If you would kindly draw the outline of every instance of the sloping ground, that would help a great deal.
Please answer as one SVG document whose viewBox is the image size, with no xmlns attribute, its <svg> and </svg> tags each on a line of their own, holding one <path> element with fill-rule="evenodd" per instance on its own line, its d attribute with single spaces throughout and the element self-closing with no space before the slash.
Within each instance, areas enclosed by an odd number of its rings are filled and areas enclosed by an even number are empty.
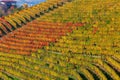
<svg viewBox="0 0 120 80">
<path fill-rule="evenodd" d="M 88 1 L 84 0 L 74 0 L 74 1 L 65 5 L 64 6 L 57 9 L 37 19 L 37 22 L 41 21 L 46 23 L 53 24 L 54 22 L 58 22 L 54 24 L 59 24 L 69 25 L 73 25 L 77 27 L 71 32 L 73 33 L 67 33 L 67 35 L 62 37 L 58 39 L 56 43 L 52 43 L 48 46 L 44 47 L 36 52 L 31 54 L 30 56 L 26 56 L 11 54 L 0 53 L 0 78 L 6 80 L 13 79 L 36 80 L 68 80 L 119 80 L 120 78 L 120 42 L 119 30 L 120 21 L 119 14 L 120 16 L 119 9 L 120 1 L 118 0 L 106 0 L 108 1 L 100 0 L 92 0 Z M 81 23 L 79 22 L 85 23 L 83 27 L 79 27 L 79 25 L 75 25 L 75 23 Z"/>
<path fill-rule="evenodd" d="M 37 51 L 37 49 L 42 48 L 44 46 L 48 46 L 50 43 L 55 42 L 62 36 L 64 36 L 68 33 L 72 32 L 76 27 L 76 25 L 82 26 L 82 24 L 78 23 L 77 24 L 73 24 L 69 25 L 69 23 L 64 24 L 60 23 L 43 22 L 33 21 L 30 23 L 29 23 L 21 28 L 18 29 L 9 34 L 6 34 L 8 35 L 2 37 L 0 40 L 0 52 L 10 53 L 15 54 L 19 54 L 28 55 L 32 53 Z"/>
<path fill-rule="evenodd" d="M 38 4 L 29 8 L 27 8 L 25 9 L 10 15 L 0 18 L 0 37 L 1 37 L 11 32 L 11 31 L 15 30 L 20 27 L 26 24 L 27 23 L 32 21 L 38 17 L 39 17 L 45 14 L 46 13 L 47 13 L 54 10 L 55 9 L 62 6 L 66 3 L 68 2 L 64 0 L 58 0 L 60 1 L 56 0 L 49 0 L 49 1 L 41 3 L 42 4 Z"/>
</svg>

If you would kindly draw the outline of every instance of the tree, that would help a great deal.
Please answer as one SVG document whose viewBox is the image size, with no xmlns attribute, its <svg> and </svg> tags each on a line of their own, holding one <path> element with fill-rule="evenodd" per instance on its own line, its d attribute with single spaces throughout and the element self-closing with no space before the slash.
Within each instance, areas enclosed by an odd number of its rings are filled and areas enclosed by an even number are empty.
<svg viewBox="0 0 120 80">
<path fill-rule="evenodd" d="M 2 8 L 1 6 L 0 9 L 0 17 L 2 17 L 5 13 L 5 12 Z"/>
</svg>

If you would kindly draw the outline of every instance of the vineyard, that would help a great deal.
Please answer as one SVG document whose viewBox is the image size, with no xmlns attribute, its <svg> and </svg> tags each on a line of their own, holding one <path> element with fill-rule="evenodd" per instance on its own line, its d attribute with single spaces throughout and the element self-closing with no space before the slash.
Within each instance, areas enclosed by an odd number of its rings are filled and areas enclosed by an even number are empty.
<svg viewBox="0 0 120 80">
<path fill-rule="evenodd" d="M 120 80 L 120 26 L 119 28 L 120 22 L 120 0 L 47 0 L 47 1 L 36 5 L 7 16 L 0 18 L 0 80 Z"/>
</svg>

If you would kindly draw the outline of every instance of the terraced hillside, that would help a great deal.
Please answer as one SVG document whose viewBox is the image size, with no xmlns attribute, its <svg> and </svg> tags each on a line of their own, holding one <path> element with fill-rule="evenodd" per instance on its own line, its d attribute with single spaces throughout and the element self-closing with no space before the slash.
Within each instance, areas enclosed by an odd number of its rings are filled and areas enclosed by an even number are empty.
<svg viewBox="0 0 120 80">
<path fill-rule="evenodd" d="M 118 0 L 71 0 L 62 0 L 60 3 L 52 0 L 48 0 L 47 2 L 43 3 L 44 5 L 48 5 L 43 12 L 38 11 L 39 16 L 29 12 L 29 9 L 23 14 L 28 16 L 23 16 L 25 23 L 22 18 L 17 18 L 20 22 L 13 20 L 9 18 L 11 22 L 10 22 L 5 18 L 1 20 L 1 28 L 0 51 L 0 80 L 119 80 L 120 78 L 120 31 L 119 27 L 120 23 L 119 17 L 120 13 L 119 11 L 120 1 Z M 52 1 L 56 3 L 52 9 L 49 3 L 52 3 Z M 33 6 L 33 8 L 36 7 L 35 10 L 42 4 L 39 4 L 39 6 Z M 32 18 L 32 14 L 36 16 Z M 8 29 L 9 25 L 12 27 Z M 23 55 L 17 55 L 19 54 L 25 54 Z M 14 14 L 10 16 L 14 16 Z M 17 12 L 20 13 L 22 12 Z"/>
<path fill-rule="evenodd" d="M 7 16 L 0 18 L 0 27 L 1 25 L 0 30 L 0 36 L 3 36 L 12 31 L 13 31 L 29 22 L 32 21 L 38 17 L 39 17 L 45 14 L 46 13 L 47 13 L 59 7 L 64 6 L 62 5 L 66 3 L 66 1 L 61 0 L 57 1 L 59 0 L 49 0 L 51 1 L 44 2 L 40 4 L 33 6 L 29 8 L 27 8 L 23 10 Z"/>
<path fill-rule="evenodd" d="M 68 33 L 72 32 L 73 29 L 77 27 L 74 25 L 81 25 L 79 26 L 83 25 L 79 23 L 75 24 L 71 24 L 70 26 L 68 22 L 67 24 L 58 23 L 44 22 L 34 21 L 24 26 L 21 27 L 23 28 L 20 28 L 7 35 L 2 37 L 0 41 L 1 46 L 0 47 L 0 51 L 3 52 L 8 53 L 21 54 L 25 55 L 23 54 L 28 54 L 28 55 L 32 53 L 32 52 L 36 52 L 37 50 L 38 49 L 43 47 L 44 46 L 48 46 L 51 42 L 55 42 L 61 37 L 59 36 L 64 36 Z"/>
</svg>

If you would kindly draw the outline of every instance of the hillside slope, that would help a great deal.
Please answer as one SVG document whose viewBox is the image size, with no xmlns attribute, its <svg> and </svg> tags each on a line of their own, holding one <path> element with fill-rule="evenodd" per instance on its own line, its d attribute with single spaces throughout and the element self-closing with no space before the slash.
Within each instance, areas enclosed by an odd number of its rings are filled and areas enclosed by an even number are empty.
<svg viewBox="0 0 120 80">
<path fill-rule="evenodd" d="M 35 18 L 35 20 L 29 23 L 27 21 L 27 24 L 7 35 L 2 37 L 3 41 L 1 41 L 0 45 L 4 43 L 5 45 L 10 46 L 8 45 L 12 46 L 10 49 L 14 49 L 17 48 L 14 52 L 14 50 L 9 53 L 9 51 L 6 46 L 3 45 L 4 47 L 1 46 L 0 59 L 0 79 L 4 80 L 34 80 L 89 80 L 119 80 L 120 78 L 120 43 L 120 32 L 119 34 L 120 27 L 119 29 L 120 22 L 119 17 L 120 13 L 119 11 L 120 1 L 118 0 L 86 0 L 73 0 L 73 1 L 68 3 L 68 2 L 64 5 L 55 9 L 49 13 L 45 13 L 45 15 L 38 17 Z M 20 53 L 16 51 L 20 50 L 21 53 L 27 50 L 28 43 L 30 47 L 31 46 L 29 49 L 32 51 L 31 55 L 18 55 L 15 53 Z M 44 43 L 42 47 L 41 47 L 39 43 L 43 41 Z M 33 46 L 29 41 L 33 40 Z M 20 45 L 25 47 L 21 49 Z M 12 35 L 14 39 L 9 38 L 11 37 Z M 4 39 L 5 41 L 9 40 L 5 44 Z M 45 42 L 48 41 L 50 43 L 49 44 Z M 22 39 L 19 38 L 21 35 Z M 15 45 L 14 48 L 13 48 L 13 44 Z M 22 33 L 22 32 L 22 31 L 26 33 Z M 14 53 L 14 54 L 10 54 L 10 53 Z M 17 44 L 20 43 L 22 44 Z"/>
</svg>

